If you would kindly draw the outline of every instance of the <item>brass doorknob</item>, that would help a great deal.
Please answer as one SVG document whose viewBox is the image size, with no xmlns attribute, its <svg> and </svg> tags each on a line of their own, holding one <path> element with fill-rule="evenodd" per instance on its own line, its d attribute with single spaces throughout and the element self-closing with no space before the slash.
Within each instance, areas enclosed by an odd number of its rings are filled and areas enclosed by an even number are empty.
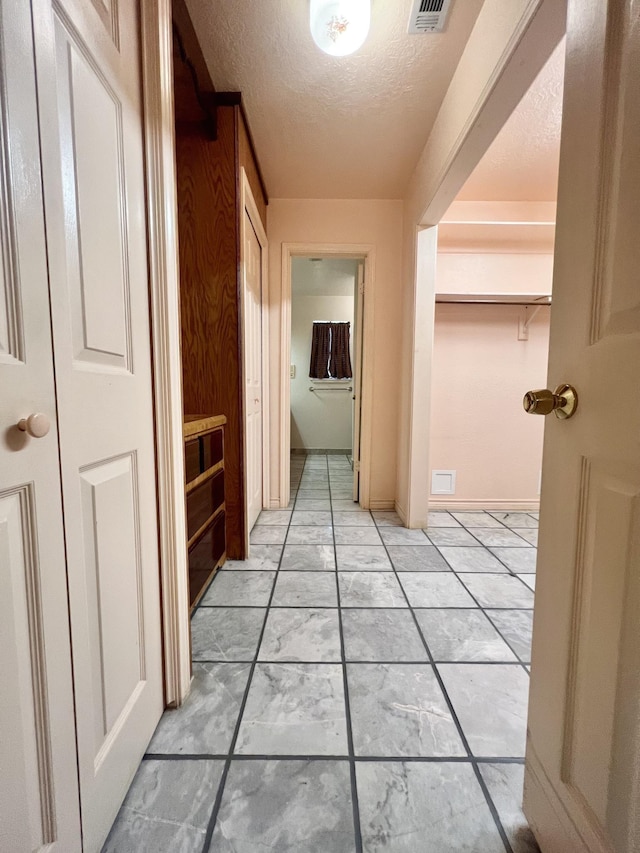
<svg viewBox="0 0 640 853">
<path fill-rule="evenodd" d="M 569 419 L 575 412 L 578 405 L 578 398 L 576 390 L 569 384 L 561 384 L 553 392 L 548 389 L 533 390 L 526 393 L 523 399 L 523 405 L 526 412 L 531 414 L 548 415 L 552 410 L 559 419 Z"/>
</svg>

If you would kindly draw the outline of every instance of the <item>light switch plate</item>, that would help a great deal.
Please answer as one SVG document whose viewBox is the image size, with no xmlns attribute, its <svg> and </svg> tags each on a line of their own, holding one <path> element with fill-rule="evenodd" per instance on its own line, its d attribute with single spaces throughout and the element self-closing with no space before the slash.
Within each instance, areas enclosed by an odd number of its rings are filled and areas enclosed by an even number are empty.
<svg viewBox="0 0 640 853">
<path fill-rule="evenodd" d="M 294 365 L 290 365 L 290 378 L 295 378 L 296 374 L 296 366 Z"/>
</svg>

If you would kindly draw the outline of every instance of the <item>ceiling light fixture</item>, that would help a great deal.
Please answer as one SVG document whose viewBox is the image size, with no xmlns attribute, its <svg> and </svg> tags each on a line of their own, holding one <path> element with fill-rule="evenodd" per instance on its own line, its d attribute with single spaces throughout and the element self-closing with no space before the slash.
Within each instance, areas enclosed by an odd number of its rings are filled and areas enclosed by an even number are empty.
<svg viewBox="0 0 640 853">
<path fill-rule="evenodd" d="M 364 44 L 370 25 L 370 0 L 310 0 L 310 28 L 313 39 L 317 46 L 326 53 L 333 56 L 345 56 L 353 53 Z"/>
</svg>

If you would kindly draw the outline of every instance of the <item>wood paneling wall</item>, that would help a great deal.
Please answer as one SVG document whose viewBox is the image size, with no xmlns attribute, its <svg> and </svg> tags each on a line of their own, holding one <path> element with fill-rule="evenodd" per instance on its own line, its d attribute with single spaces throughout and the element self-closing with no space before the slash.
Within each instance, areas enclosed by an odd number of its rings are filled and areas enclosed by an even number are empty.
<svg viewBox="0 0 640 853">
<path fill-rule="evenodd" d="M 217 108 L 217 137 L 215 141 L 191 127 L 187 130 L 178 123 L 176 130 L 177 184 L 181 299 L 184 414 L 223 414 L 228 418 L 225 439 L 225 462 L 227 525 L 227 554 L 232 560 L 245 558 L 244 478 L 243 463 L 243 398 L 241 360 L 242 349 L 239 280 L 239 166 L 245 167 L 264 225 L 266 221 L 266 201 L 240 106 Z"/>
</svg>

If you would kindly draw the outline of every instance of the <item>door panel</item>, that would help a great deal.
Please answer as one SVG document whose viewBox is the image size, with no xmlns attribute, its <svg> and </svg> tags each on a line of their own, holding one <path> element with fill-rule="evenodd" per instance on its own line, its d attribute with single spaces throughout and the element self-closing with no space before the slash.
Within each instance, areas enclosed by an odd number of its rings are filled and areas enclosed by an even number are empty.
<svg viewBox="0 0 640 853">
<path fill-rule="evenodd" d="M 578 0 L 570 4 L 549 370 L 550 388 L 566 380 L 578 389 L 579 409 L 571 421 L 548 419 L 545 440 L 538 573 L 534 627 L 525 809 L 546 853 L 574 850 L 631 853 L 640 849 L 640 608 L 640 496 L 640 396 L 636 388 L 640 364 L 640 293 L 638 286 L 640 207 L 640 180 L 637 165 L 640 113 L 637 94 L 640 83 L 640 8 L 630 0 Z"/>
<path fill-rule="evenodd" d="M 41 181 L 31 12 L 28 3 L 0 0 L 0 249 L 0 506 L 0 670 L 2 677 L 0 705 L 0 849 L 18 853 L 79 853 L 80 833 L 68 611 L 62 519 L 46 251 Z M 36 440 L 15 428 L 19 420 L 38 410 L 51 420 L 50 434 Z"/>
<path fill-rule="evenodd" d="M 263 467 L 262 452 L 262 270 L 262 249 L 246 209 L 244 215 L 245 221 L 244 225 L 245 243 L 244 247 L 243 340 L 245 380 L 245 410 L 246 438 L 245 442 L 247 509 L 248 518 L 247 536 L 253 527 L 262 509 L 262 477 Z"/>
<path fill-rule="evenodd" d="M 37 62 L 41 123 L 49 129 L 42 147 L 51 282 L 54 353 L 59 412 L 63 507 L 65 514 L 77 724 L 79 774 L 85 851 L 99 850 L 162 712 L 160 609 L 144 182 L 138 3 L 131 0 L 110 3 L 107 18 L 94 5 L 78 0 L 34 0 L 37 7 Z"/>
</svg>

